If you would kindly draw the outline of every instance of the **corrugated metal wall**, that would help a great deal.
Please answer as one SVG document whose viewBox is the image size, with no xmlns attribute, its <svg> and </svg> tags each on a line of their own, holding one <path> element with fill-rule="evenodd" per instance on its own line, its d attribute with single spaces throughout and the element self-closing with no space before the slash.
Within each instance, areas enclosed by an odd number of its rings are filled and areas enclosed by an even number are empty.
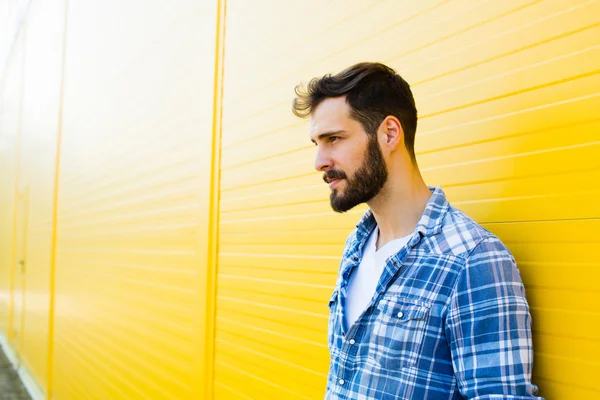
<svg viewBox="0 0 600 400">
<path fill-rule="evenodd" d="M 129 398 L 168 399 L 201 398 L 204 388 L 207 241 L 213 138 L 213 82 L 217 3 L 150 1 L 93 1 L 33 0 L 2 79 L 1 150 L 1 252 L 1 327 L 21 361 L 40 386 L 57 399 L 110 399 Z M 53 230 L 53 214 L 57 148 L 60 142 L 57 224 Z M 53 270 L 51 242 L 54 231 L 57 235 L 56 262 Z M 26 274 L 17 269 L 21 254 L 26 261 Z M 51 307 L 51 288 L 55 304 Z"/>
<path fill-rule="evenodd" d="M 426 182 L 443 186 L 450 200 L 503 239 L 517 257 L 532 308 L 535 334 L 535 381 L 547 399 L 600 399 L 595 379 L 600 373 L 600 283 L 600 119 L 600 1 L 455 1 L 293 2 L 228 0 L 225 25 L 217 23 L 218 2 L 102 1 L 34 0 L 0 81 L 0 328 L 38 384 L 56 399 L 180 399 L 213 396 L 217 399 L 316 399 L 323 395 L 328 362 L 326 303 L 334 284 L 344 240 L 365 207 L 340 216 L 329 210 L 328 189 L 313 168 L 314 147 L 309 143 L 307 122 L 295 119 L 290 111 L 293 88 L 300 81 L 339 70 L 359 60 L 384 61 L 397 69 L 413 86 L 420 115 L 416 152 Z M 216 33 L 226 27 L 222 109 L 221 104 L 221 63 L 215 64 Z M 56 230 L 53 225 L 57 144 L 61 143 Z M 26 261 L 24 275 L 17 263 L 23 250 Z M 52 234 L 57 240 L 53 262 Z"/>
<path fill-rule="evenodd" d="M 1 134 L 0 139 L 0 177 L 1 181 L 0 200 L 0 242 L 2 246 L 0 253 L 0 261 L 2 266 L 0 270 L 0 328 L 8 337 L 13 338 L 11 319 L 11 303 L 13 295 L 12 279 L 14 262 L 13 257 L 13 244 L 15 240 L 16 194 L 17 167 L 19 159 L 19 146 L 18 142 L 19 136 L 20 110 L 22 90 L 22 68 L 23 58 L 22 35 L 15 40 L 16 48 L 11 58 L 5 67 L 2 81 L 0 83 L 0 130 Z"/>
<path fill-rule="evenodd" d="M 20 342 L 19 352 L 23 363 L 30 370 L 37 381 L 43 384 L 47 381 L 48 355 L 50 281 L 54 182 L 56 167 L 57 132 L 59 113 L 60 78 L 62 63 L 62 42 L 64 31 L 64 0 L 50 0 L 32 8 L 23 35 L 24 62 L 23 67 L 23 87 L 20 116 L 20 140 L 19 191 L 21 195 L 17 208 L 18 221 L 17 226 L 17 248 L 21 247 L 24 253 L 16 258 L 25 260 L 24 273 L 15 272 L 16 284 L 20 282 L 24 291 L 24 317 L 20 323 L 17 336 Z"/>
<path fill-rule="evenodd" d="M 216 4 L 193 1 L 116 1 L 71 1 L 68 8 L 58 220 L 56 287 L 54 379 L 56 397 L 62 399 L 107 399 L 130 398 L 170 399 L 199 398 L 203 383 L 199 371 L 203 345 L 206 223 L 211 156 L 215 18 Z"/>
<path fill-rule="evenodd" d="M 263 398 L 314 399 L 323 394 L 328 357 L 325 345 L 326 301 L 333 286 L 344 239 L 364 209 L 341 216 L 333 215 L 328 206 L 328 190 L 312 167 L 313 149 L 309 141 L 307 125 L 294 119 L 289 112 L 293 86 L 301 80 L 334 72 L 361 60 L 384 61 L 397 69 L 413 86 L 420 115 L 416 152 L 426 182 L 444 187 L 451 201 L 501 237 L 517 256 L 532 307 L 536 352 L 535 379 L 548 399 L 600 399 L 595 379 L 600 373 L 599 357 L 600 251 L 598 232 L 600 211 L 600 137 L 597 111 L 600 107 L 600 3 L 596 1 L 456 1 L 304 2 L 294 6 L 265 1 L 250 7 L 243 1 L 228 0 L 223 133 L 221 221 L 216 346 L 216 398 Z"/>
</svg>

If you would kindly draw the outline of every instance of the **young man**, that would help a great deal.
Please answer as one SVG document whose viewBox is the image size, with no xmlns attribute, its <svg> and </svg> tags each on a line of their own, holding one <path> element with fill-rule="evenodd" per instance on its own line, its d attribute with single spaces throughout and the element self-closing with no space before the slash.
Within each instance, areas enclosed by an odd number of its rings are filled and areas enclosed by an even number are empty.
<svg viewBox="0 0 600 400">
<path fill-rule="evenodd" d="M 523 285 L 514 258 L 498 238 L 449 204 L 441 188 L 426 186 L 419 172 L 414 152 L 417 112 L 409 85 L 389 67 L 376 63 L 359 63 L 336 75 L 313 79 L 306 89 L 297 87 L 292 111 L 299 117 L 311 117 L 310 136 L 317 149 L 315 166 L 331 189 L 330 203 L 335 212 L 345 212 L 362 203 L 370 207 L 347 239 L 336 286 L 330 300 L 329 347 L 332 356 L 325 399 L 536 399 L 537 387 L 531 383 L 532 361 L 531 319 Z"/>
</svg>

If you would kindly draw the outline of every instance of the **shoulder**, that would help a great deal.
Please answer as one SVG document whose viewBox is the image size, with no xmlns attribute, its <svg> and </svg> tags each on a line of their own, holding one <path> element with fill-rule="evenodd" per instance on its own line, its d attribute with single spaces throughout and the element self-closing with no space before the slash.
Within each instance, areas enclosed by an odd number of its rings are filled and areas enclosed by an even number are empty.
<svg viewBox="0 0 600 400">
<path fill-rule="evenodd" d="M 515 259 L 510 251 L 499 238 L 456 208 L 450 207 L 443 220 L 440 232 L 429 239 L 430 252 L 436 253 L 446 256 L 451 256 L 458 261 L 456 265 L 459 278 L 470 280 L 469 285 L 478 284 L 492 284 L 498 281 L 512 282 L 521 287 L 522 282 Z"/>
<path fill-rule="evenodd" d="M 521 276 L 514 257 L 504 243 L 496 236 L 484 228 L 460 211 L 454 209 L 448 216 L 452 222 L 445 225 L 443 231 L 446 237 L 447 251 L 451 251 L 462 260 L 458 269 L 454 290 L 456 295 L 466 295 L 471 301 L 496 298 L 499 296 L 504 298 L 525 299 L 525 292 Z"/>
<path fill-rule="evenodd" d="M 508 250 L 496 236 L 476 222 L 460 210 L 450 206 L 447 213 L 444 215 L 440 231 L 431 238 L 431 245 L 433 251 L 454 256 L 458 258 L 467 259 L 488 247 L 491 248 Z"/>
</svg>

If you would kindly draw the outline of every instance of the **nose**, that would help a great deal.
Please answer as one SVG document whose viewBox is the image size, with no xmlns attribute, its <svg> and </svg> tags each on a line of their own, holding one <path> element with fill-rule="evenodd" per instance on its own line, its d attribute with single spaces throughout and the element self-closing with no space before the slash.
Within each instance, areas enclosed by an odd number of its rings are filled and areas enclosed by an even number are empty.
<svg viewBox="0 0 600 400">
<path fill-rule="evenodd" d="M 324 171 L 322 172 L 329 170 L 333 167 L 333 162 L 331 158 L 326 152 L 321 149 L 323 148 L 317 148 L 317 153 L 315 159 L 315 169 L 318 171 Z"/>
</svg>

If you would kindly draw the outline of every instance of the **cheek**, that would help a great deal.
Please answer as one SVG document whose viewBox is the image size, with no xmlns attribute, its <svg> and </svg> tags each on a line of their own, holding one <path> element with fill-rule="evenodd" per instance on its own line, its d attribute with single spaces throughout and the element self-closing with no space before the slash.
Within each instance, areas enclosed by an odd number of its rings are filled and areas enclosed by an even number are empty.
<svg viewBox="0 0 600 400">
<path fill-rule="evenodd" d="M 352 177 L 357 170 L 362 167 L 367 149 L 367 143 L 358 142 L 354 140 L 350 141 L 346 141 L 339 144 L 330 154 L 335 169 L 343 171 L 348 177 Z"/>
<path fill-rule="evenodd" d="M 346 155 L 343 159 L 339 165 L 342 170 L 346 173 L 348 177 L 353 177 L 357 170 L 361 168 L 363 161 L 362 157 Z"/>
</svg>

